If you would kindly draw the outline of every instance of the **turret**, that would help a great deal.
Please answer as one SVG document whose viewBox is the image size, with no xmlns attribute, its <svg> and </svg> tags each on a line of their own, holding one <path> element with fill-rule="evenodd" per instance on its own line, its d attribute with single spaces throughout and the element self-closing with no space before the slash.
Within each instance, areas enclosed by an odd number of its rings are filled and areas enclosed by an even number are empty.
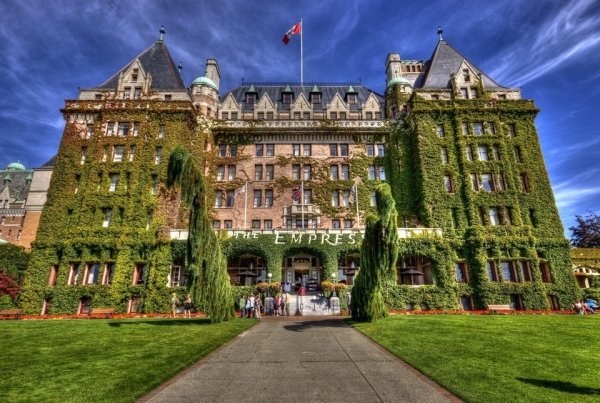
<svg viewBox="0 0 600 403">
<path fill-rule="evenodd" d="M 194 105 L 200 113 L 208 117 L 217 118 L 218 93 L 221 76 L 217 61 L 214 59 L 208 59 L 206 63 L 206 68 L 204 76 L 201 76 L 195 79 L 192 83 L 192 97 Z"/>
</svg>

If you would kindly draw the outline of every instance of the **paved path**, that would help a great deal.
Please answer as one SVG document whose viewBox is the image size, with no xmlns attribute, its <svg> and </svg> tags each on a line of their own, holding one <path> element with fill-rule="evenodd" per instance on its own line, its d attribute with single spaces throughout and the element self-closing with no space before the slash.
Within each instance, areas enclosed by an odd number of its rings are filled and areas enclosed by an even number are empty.
<svg viewBox="0 0 600 403">
<path fill-rule="evenodd" d="M 141 401 L 162 402 L 276 402 L 281 403 L 304 402 L 438 402 L 459 401 L 455 397 L 380 347 L 338 318 L 267 318 L 220 349 L 208 356 L 141 399 Z"/>
</svg>

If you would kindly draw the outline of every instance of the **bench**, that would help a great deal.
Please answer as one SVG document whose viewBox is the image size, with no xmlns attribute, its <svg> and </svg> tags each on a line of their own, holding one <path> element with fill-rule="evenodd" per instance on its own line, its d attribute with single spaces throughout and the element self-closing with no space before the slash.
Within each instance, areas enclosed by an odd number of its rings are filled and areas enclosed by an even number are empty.
<svg viewBox="0 0 600 403">
<path fill-rule="evenodd" d="M 510 312 L 514 310 L 509 306 L 511 305 L 488 305 L 488 310 L 492 312 Z"/>
<path fill-rule="evenodd" d="M 5 310 L 0 310 L 0 317 L 9 319 L 12 318 L 17 319 L 23 314 L 23 310 L 21 309 L 7 309 Z"/>
<path fill-rule="evenodd" d="M 113 308 L 93 308 L 90 313 L 90 316 L 101 316 L 105 318 L 110 318 L 115 313 L 115 309 Z"/>
</svg>

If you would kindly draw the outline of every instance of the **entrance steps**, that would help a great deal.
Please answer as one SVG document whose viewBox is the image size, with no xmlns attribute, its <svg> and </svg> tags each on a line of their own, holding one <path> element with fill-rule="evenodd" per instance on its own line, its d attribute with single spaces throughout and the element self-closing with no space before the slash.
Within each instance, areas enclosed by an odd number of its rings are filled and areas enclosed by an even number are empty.
<svg viewBox="0 0 600 403">
<path fill-rule="evenodd" d="M 290 305 L 290 314 L 294 315 L 298 314 L 304 316 L 330 316 L 335 314 L 339 314 L 339 306 L 332 307 L 329 300 L 323 296 L 317 293 L 311 293 L 311 294 L 302 296 L 298 295 L 291 295 L 292 302 Z"/>
</svg>

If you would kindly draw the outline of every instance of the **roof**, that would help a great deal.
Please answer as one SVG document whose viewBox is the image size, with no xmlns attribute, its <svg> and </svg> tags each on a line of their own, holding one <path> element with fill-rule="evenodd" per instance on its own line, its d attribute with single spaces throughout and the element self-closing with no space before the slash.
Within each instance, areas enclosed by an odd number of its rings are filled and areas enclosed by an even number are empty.
<svg viewBox="0 0 600 403">
<path fill-rule="evenodd" d="M 25 171 L 26 169 L 26 168 L 22 163 L 18 162 L 13 162 L 9 164 L 8 164 L 6 168 L 4 169 L 11 171 Z"/>
<path fill-rule="evenodd" d="M 220 96 L 221 104 L 231 94 L 244 110 L 253 110 L 254 104 L 245 104 L 245 94 L 252 89 L 257 93 L 257 103 L 266 93 L 273 103 L 278 105 L 278 110 L 285 110 L 290 108 L 291 104 L 282 104 L 282 93 L 294 93 L 293 101 L 297 100 L 301 92 L 310 103 L 310 93 L 317 91 L 321 93 L 321 104 L 313 104 L 313 110 L 324 110 L 337 94 L 344 100 L 347 93 L 357 94 L 358 102 L 354 104 L 347 105 L 351 111 L 357 111 L 361 109 L 363 102 L 364 104 L 372 93 L 378 101 L 383 104 L 383 97 L 379 94 L 363 86 L 359 83 L 341 83 L 337 84 L 333 83 L 304 83 L 304 86 L 297 83 L 245 83 L 245 84 L 230 91 Z"/>
<path fill-rule="evenodd" d="M 198 77 L 191 83 L 194 85 L 200 85 L 204 84 L 209 86 L 216 90 L 217 90 L 217 87 L 213 80 L 208 77 L 204 76 L 200 76 L 202 77 Z"/>
<path fill-rule="evenodd" d="M 0 193 L 4 192 L 7 186 L 11 197 L 11 198 L 17 201 L 22 201 L 26 199 L 30 187 L 32 170 L 17 171 L 11 170 L 0 170 Z"/>
<path fill-rule="evenodd" d="M 435 49 L 422 83 L 415 83 L 415 86 L 426 89 L 451 88 L 451 75 L 457 73 L 463 61 L 466 61 L 473 69 L 476 73 L 482 75 L 484 88 L 504 88 L 477 67 L 469 60 L 444 40 L 440 40 Z"/>
<path fill-rule="evenodd" d="M 50 168 L 54 167 L 56 163 L 57 155 L 56 155 L 51 158 L 51 159 L 46 162 L 41 166 L 38 168 Z"/>
<path fill-rule="evenodd" d="M 92 89 L 116 89 L 120 73 L 127 71 L 133 62 L 138 58 L 146 73 L 152 74 L 152 88 L 156 90 L 187 90 L 179 72 L 163 40 L 159 40 L 155 42 L 116 73 L 103 83 Z"/>
</svg>

